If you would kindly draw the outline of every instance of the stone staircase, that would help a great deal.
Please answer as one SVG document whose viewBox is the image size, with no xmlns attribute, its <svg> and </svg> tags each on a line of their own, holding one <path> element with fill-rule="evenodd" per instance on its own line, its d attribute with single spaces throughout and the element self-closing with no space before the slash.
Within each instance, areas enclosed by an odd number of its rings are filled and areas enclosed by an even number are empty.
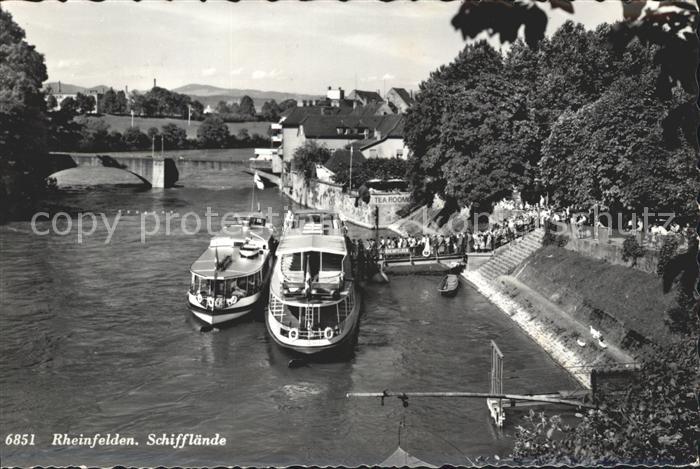
<svg viewBox="0 0 700 469">
<path fill-rule="evenodd" d="M 541 247 L 544 234 L 544 228 L 537 228 L 526 235 L 513 241 L 496 252 L 493 257 L 481 266 L 477 270 L 485 280 L 492 280 L 499 276 L 509 274 L 528 257 Z"/>
</svg>

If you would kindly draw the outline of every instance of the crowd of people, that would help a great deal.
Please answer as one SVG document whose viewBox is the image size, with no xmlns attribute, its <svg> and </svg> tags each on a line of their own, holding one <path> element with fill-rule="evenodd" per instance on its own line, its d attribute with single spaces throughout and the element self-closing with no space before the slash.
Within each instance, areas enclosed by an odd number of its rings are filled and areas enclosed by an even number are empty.
<svg viewBox="0 0 700 469">
<path fill-rule="evenodd" d="M 363 269 L 371 275 L 373 267 L 382 261 L 393 258 L 428 257 L 454 256 L 459 255 L 466 257 L 471 253 L 489 253 L 540 226 L 544 227 L 558 225 L 558 229 L 565 227 L 568 235 L 581 239 L 594 237 L 599 240 L 607 240 L 614 235 L 611 223 L 605 216 L 597 216 L 592 209 L 588 214 L 574 212 L 570 209 L 554 209 L 543 203 L 531 205 L 526 203 L 520 205 L 510 201 L 501 206 L 500 218 L 491 218 L 484 228 L 459 230 L 450 234 L 423 234 L 400 236 L 382 236 L 365 240 L 355 239 L 351 241 L 354 260 L 362 266 L 372 265 Z M 621 239 L 635 233 L 640 242 L 649 243 L 658 247 L 668 235 L 677 235 L 682 245 L 685 229 L 675 222 L 667 224 L 656 222 L 644 224 L 641 217 L 631 217 L 626 226 L 626 230 L 618 230 Z"/>
</svg>

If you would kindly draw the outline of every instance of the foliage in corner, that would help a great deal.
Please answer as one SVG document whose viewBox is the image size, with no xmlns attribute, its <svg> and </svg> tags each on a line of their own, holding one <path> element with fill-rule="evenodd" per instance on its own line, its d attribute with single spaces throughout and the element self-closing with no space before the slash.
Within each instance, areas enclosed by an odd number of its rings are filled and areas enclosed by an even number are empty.
<svg viewBox="0 0 700 469">
<path fill-rule="evenodd" d="M 578 416 L 579 422 L 574 426 L 564 425 L 560 417 L 531 412 L 525 419 L 525 424 L 517 427 L 513 457 L 518 463 L 538 465 L 561 464 L 592 466 L 597 465 L 626 464 L 683 465 L 692 463 L 698 457 L 696 444 L 700 429 L 697 418 L 698 406 L 697 402 L 698 370 L 696 360 L 695 341 L 687 336 L 663 347 L 655 346 L 646 349 L 641 359 L 642 367 L 625 384 L 624 389 L 614 389 L 603 386 L 596 395 L 598 407 Z"/>
</svg>

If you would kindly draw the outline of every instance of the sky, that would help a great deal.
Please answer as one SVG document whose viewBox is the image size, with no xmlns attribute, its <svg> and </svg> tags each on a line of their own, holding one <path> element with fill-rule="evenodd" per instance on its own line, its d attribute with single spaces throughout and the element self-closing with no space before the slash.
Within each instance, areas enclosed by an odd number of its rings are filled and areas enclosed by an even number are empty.
<svg viewBox="0 0 700 469">
<path fill-rule="evenodd" d="M 10 0 L 1 4 L 26 31 L 28 41 L 45 55 L 50 80 L 84 86 L 108 85 L 116 88 L 149 89 L 156 77 L 158 85 L 171 89 L 191 83 L 206 84 L 227 88 L 240 88 L 323 95 L 328 86 L 383 91 L 393 87 L 413 89 L 441 64 L 449 63 L 465 45 L 460 33 L 452 28 L 450 21 L 459 8 L 459 2 L 439 2 L 434 0 L 381 2 L 374 0 L 356 0 L 342 3 L 335 0 L 318 0 L 311 2 L 284 0 L 273 3 L 256 0 L 244 0 L 238 3 L 213 0 L 202 3 L 197 0 L 146 0 L 138 3 L 127 0 L 112 0 L 101 3 L 78 0 L 33 3 Z M 612 22 L 621 18 L 621 3 L 612 1 L 601 3 L 591 0 L 575 1 L 576 14 L 572 16 L 559 10 L 551 11 L 547 3 L 542 6 L 550 16 L 547 33 L 551 33 L 569 17 L 591 28 L 603 22 Z M 498 40 L 491 38 L 492 44 L 499 48 Z"/>
</svg>

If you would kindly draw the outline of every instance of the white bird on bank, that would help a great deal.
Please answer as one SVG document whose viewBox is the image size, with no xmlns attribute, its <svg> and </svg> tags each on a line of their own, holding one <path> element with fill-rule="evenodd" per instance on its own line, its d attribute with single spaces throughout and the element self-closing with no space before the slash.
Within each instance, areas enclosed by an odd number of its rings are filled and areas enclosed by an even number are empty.
<svg viewBox="0 0 700 469">
<path fill-rule="evenodd" d="M 604 342 L 602 337 L 598 339 L 598 344 L 602 349 L 606 349 L 608 347 L 606 343 Z"/>
<path fill-rule="evenodd" d="M 581 347 L 582 347 L 586 346 L 586 342 L 583 339 L 579 338 L 577 340 L 577 344 Z"/>
<path fill-rule="evenodd" d="M 595 339 L 600 339 L 602 335 L 602 333 L 591 326 L 590 325 L 590 330 L 591 336 Z"/>
</svg>

